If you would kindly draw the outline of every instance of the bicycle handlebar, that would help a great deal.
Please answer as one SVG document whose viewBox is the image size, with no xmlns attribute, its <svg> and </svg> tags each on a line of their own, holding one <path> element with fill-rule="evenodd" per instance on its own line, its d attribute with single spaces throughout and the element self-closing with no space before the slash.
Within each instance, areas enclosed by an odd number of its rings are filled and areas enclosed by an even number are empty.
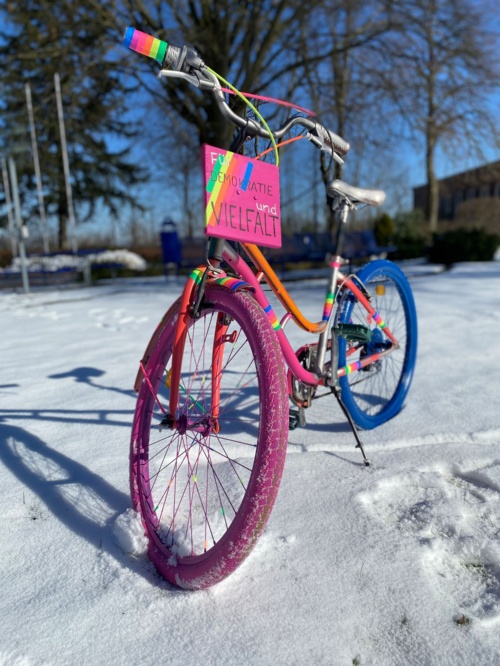
<svg viewBox="0 0 500 666">
<path fill-rule="evenodd" d="M 124 38 L 124 45 L 141 54 L 154 59 L 163 67 L 159 76 L 184 79 L 203 90 L 209 90 L 214 94 L 218 107 L 224 117 L 240 128 L 244 128 L 250 136 L 259 136 L 263 138 L 269 138 L 269 132 L 255 120 L 243 118 L 232 111 L 226 101 L 218 79 L 207 67 L 194 48 L 186 46 L 177 47 L 128 26 Z M 327 151 L 338 163 L 344 163 L 340 156 L 345 156 L 350 149 L 350 145 L 340 137 L 310 117 L 294 116 L 277 130 L 271 130 L 275 139 L 281 139 L 294 125 L 300 125 L 309 131 L 306 136 L 317 148 Z M 173 69 L 163 69 L 164 65 L 169 65 Z"/>
</svg>

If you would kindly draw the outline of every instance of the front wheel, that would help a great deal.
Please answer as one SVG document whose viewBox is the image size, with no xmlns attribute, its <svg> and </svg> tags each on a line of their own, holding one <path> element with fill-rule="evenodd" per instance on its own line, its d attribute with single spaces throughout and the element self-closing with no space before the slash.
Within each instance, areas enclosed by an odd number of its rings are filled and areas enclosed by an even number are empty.
<svg viewBox="0 0 500 666">
<path fill-rule="evenodd" d="M 207 284 L 199 318 L 190 320 L 182 360 L 179 402 L 173 429 L 169 428 L 163 410 L 168 411 L 169 391 L 175 328 L 179 313 L 178 305 L 166 320 L 149 357 L 146 368 L 147 379 L 140 386 L 131 441 L 131 487 L 133 507 L 140 512 L 149 544 L 148 553 L 160 574 L 172 583 L 186 589 L 201 589 L 217 583 L 231 573 L 249 553 L 266 524 L 276 497 L 285 460 L 288 428 L 288 402 L 283 360 L 276 336 L 268 319 L 250 294 L 243 292 L 232 292 L 222 286 Z"/>
<path fill-rule="evenodd" d="M 342 400 L 356 424 L 363 429 L 375 428 L 399 413 L 410 386 L 416 361 L 417 343 L 417 316 L 411 288 L 403 272 L 393 263 L 383 260 L 376 260 L 363 266 L 356 276 L 371 296 L 371 304 L 398 340 L 399 348 L 360 370 L 344 376 L 339 379 L 342 395 Z M 383 352 L 389 345 L 383 330 L 377 326 L 362 305 L 347 288 L 339 300 L 335 325 L 359 325 L 360 329 L 370 329 L 369 340 L 351 341 L 338 337 L 339 367 L 346 366 L 363 360 L 365 356 Z"/>
</svg>

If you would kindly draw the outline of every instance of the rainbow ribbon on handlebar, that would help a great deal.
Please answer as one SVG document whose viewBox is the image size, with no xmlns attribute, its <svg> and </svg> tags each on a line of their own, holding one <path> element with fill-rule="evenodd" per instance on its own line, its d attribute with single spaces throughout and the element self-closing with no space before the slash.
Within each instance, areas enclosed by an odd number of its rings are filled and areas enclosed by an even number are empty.
<svg viewBox="0 0 500 666">
<path fill-rule="evenodd" d="M 168 45 L 168 43 L 131 27 L 126 28 L 123 44 L 128 48 L 141 54 L 156 60 L 162 65 Z"/>
</svg>

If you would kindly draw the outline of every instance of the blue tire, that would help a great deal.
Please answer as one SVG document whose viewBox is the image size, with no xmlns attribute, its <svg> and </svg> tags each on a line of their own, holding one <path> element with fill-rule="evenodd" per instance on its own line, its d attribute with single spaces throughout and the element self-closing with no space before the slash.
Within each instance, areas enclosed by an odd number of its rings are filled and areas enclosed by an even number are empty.
<svg viewBox="0 0 500 666">
<path fill-rule="evenodd" d="M 363 369 L 340 378 L 342 400 L 357 426 L 365 430 L 375 428 L 398 414 L 409 390 L 415 366 L 417 349 L 417 316 L 411 288 L 403 272 L 394 264 L 385 260 L 375 260 L 362 267 L 356 276 L 372 297 L 371 304 L 398 340 L 400 348 Z M 371 340 L 367 342 L 350 342 L 342 337 L 338 338 L 339 368 L 360 360 L 365 356 L 382 351 L 388 346 L 387 338 L 373 321 L 368 322 L 366 310 L 347 289 L 340 295 L 335 324 L 356 324 L 371 328 Z"/>
</svg>

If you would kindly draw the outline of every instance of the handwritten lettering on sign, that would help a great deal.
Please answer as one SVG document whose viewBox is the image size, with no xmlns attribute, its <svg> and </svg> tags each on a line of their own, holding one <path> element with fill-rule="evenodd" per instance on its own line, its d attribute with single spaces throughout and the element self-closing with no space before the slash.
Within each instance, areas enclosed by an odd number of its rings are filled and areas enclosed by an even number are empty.
<svg viewBox="0 0 500 666">
<path fill-rule="evenodd" d="M 276 166 L 204 144 L 202 148 L 202 160 L 205 190 L 205 235 L 256 244 L 268 247 L 281 247 L 281 229 L 279 172 Z"/>
</svg>

